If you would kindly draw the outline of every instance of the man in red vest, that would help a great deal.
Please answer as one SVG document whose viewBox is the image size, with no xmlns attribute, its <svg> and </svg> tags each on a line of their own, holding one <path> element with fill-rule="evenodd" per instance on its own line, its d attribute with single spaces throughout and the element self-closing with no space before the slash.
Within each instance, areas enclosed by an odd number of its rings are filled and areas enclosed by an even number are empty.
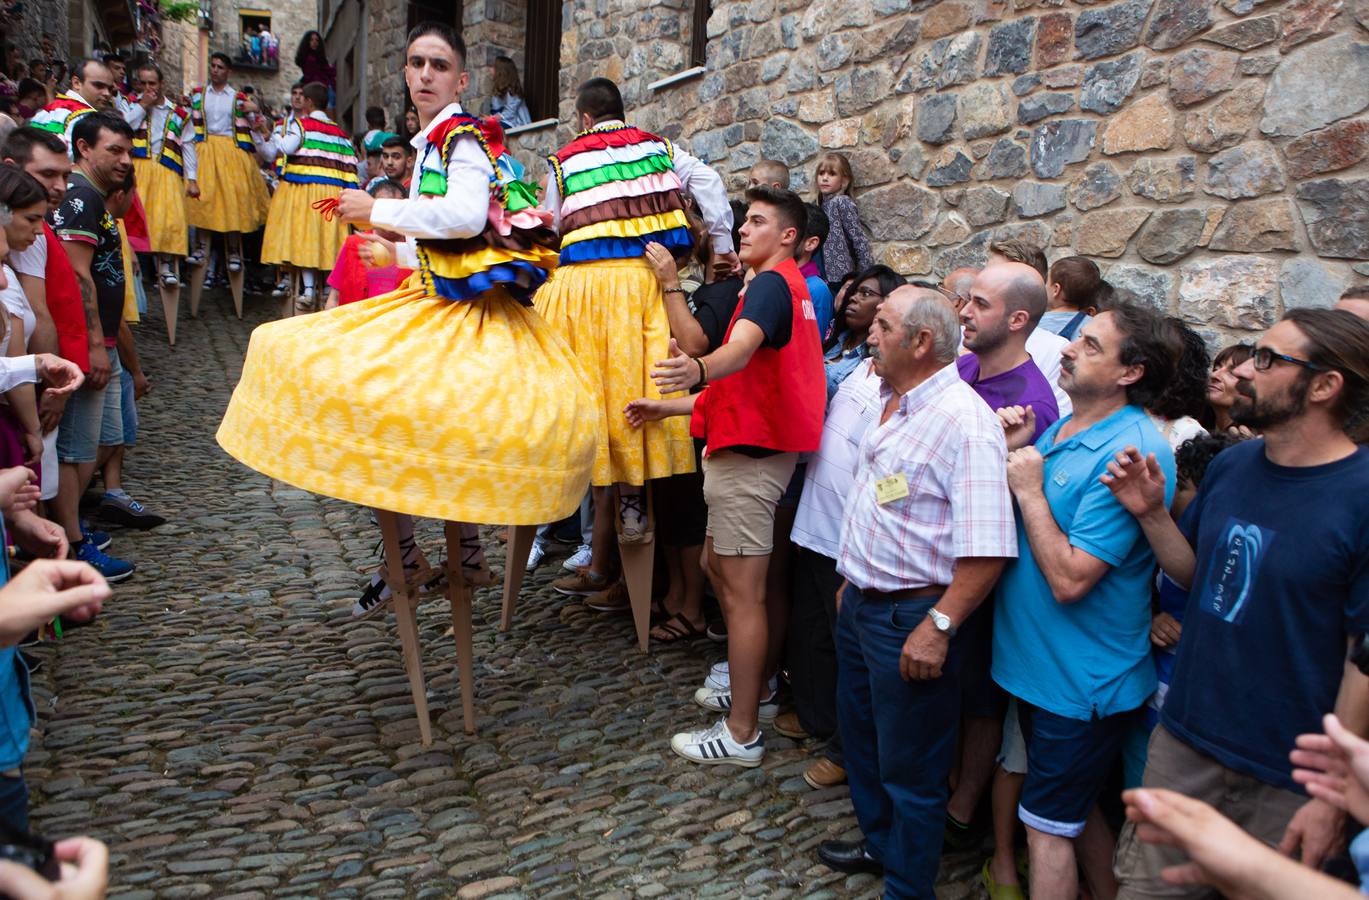
<svg viewBox="0 0 1369 900">
<path fill-rule="evenodd" d="M 635 400 L 625 410 L 630 424 L 692 413 L 691 434 L 705 440 L 704 491 L 709 508 L 704 554 L 705 568 L 720 600 L 728 628 L 728 673 L 714 672 L 693 697 L 700 706 L 725 714 L 716 725 L 701 731 L 674 735 L 671 746 L 678 755 L 695 762 L 753 767 L 761 763 L 765 751 L 758 723 L 763 711 L 771 719 L 778 709 L 764 675 L 768 638 L 765 581 L 771 553 L 776 506 L 793 473 L 799 452 L 815 451 L 820 443 L 826 395 L 820 337 L 807 285 L 794 260 L 795 247 L 805 231 L 807 214 L 801 199 L 790 191 L 759 185 L 747 191 L 748 213 L 741 231 L 740 259 L 754 271 L 727 331 L 723 347 L 701 358 L 688 357 L 671 341 L 671 358 L 659 363 L 653 377 L 663 394 L 705 385 L 703 392 L 671 400 Z"/>
</svg>

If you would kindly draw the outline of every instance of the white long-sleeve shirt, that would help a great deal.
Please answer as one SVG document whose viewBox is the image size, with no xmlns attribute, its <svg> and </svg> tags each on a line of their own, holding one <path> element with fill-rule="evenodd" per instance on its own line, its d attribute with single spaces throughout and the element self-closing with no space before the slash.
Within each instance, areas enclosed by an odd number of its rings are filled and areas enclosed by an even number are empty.
<svg viewBox="0 0 1369 900">
<path fill-rule="evenodd" d="M 19 385 L 29 383 L 35 383 L 39 380 L 36 365 L 36 359 L 34 355 L 27 355 L 18 357 L 0 357 L 0 393 L 6 392 Z"/>
<path fill-rule="evenodd" d="M 457 140 L 446 166 L 447 190 L 444 197 L 420 197 L 419 192 L 423 162 L 432 154 L 441 154 L 441 146 L 429 144 L 428 137 L 436 126 L 462 110 L 459 103 L 453 103 L 441 111 L 411 142 L 416 151 L 416 170 L 412 175 L 409 200 L 389 198 L 375 200 L 369 221 L 375 226 L 404 234 L 409 238 L 396 248 L 397 265 L 416 270 L 419 264 L 413 239 L 455 239 L 475 236 L 484 229 L 488 218 L 490 180 L 494 173 L 491 163 L 476 140 Z"/>
<path fill-rule="evenodd" d="M 673 145 L 672 165 L 684 189 L 693 199 L 708 228 L 715 254 L 721 255 L 733 252 L 734 248 L 732 240 L 733 216 L 721 177 L 709 166 L 681 149 L 678 145 Z M 559 232 L 561 223 L 561 199 L 555 178 L 549 178 L 543 206 L 555 215 L 555 225 Z M 625 125 L 620 120 L 600 122 L 600 126 L 609 127 Z"/>
<path fill-rule="evenodd" d="M 303 130 L 297 118 L 291 116 L 272 130 L 269 136 L 265 137 L 254 131 L 252 136 L 258 152 L 264 161 L 273 162 L 281 155 L 289 155 L 298 151 L 303 142 Z M 307 116 L 324 122 L 328 119 L 322 112 L 314 111 Z"/>
<path fill-rule="evenodd" d="M 164 141 L 166 122 L 175 106 L 169 98 L 163 98 L 162 102 L 152 108 L 149 130 L 149 158 L 155 160 L 159 157 Z M 185 133 L 194 127 L 188 122 L 183 126 L 181 154 L 182 158 L 183 176 L 187 181 L 197 181 L 197 153 L 192 135 Z M 141 104 L 134 104 L 124 114 L 125 119 L 136 132 L 148 117 L 148 112 Z"/>
<path fill-rule="evenodd" d="M 232 137 L 234 133 L 234 110 L 237 91 L 230 85 L 226 85 L 221 89 L 217 89 L 210 85 L 205 87 L 203 98 L 203 115 L 207 135 L 225 136 Z"/>
</svg>

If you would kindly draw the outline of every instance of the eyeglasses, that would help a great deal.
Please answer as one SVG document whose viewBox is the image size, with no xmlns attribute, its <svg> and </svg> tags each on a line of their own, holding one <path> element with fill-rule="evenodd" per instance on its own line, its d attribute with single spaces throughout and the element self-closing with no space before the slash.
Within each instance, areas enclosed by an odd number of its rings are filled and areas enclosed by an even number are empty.
<svg viewBox="0 0 1369 900">
<path fill-rule="evenodd" d="M 938 292 L 949 299 L 954 303 L 959 303 L 961 299 L 955 292 L 948 289 L 940 284 L 923 280 L 913 280 L 908 283 L 912 286 Z"/>
<path fill-rule="evenodd" d="M 869 289 L 870 288 L 861 287 L 852 292 L 852 296 L 863 299 L 884 298 L 886 295 L 877 290 Z"/>
<path fill-rule="evenodd" d="M 1251 359 L 1254 369 L 1261 371 L 1268 370 L 1276 360 L 1296 365 L 1314 371 L 1325 371 L 1328 367 L 1311 361 L 1275 352 L 1267 347 L 1255 347 L 1252 352 Z"/>
</svg>

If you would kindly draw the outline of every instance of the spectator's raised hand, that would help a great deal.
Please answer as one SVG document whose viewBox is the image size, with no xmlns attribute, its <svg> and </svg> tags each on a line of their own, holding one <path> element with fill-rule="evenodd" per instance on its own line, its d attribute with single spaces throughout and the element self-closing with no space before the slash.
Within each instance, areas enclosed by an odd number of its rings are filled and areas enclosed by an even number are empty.
<svg viewBox="0 0 1369 900">
<path fill-rule="evenodd" d="M 1166 478 L 1153 452 L 1144 458 L 1136 447 L 1128 446 L 1107 465 L 1108 472 L 1100 476 L 1100 481 L 1108 487 L 1121 505 L 1138 518 L 1164 508 Z"/>
<path fill-rule="evenodd" d="M 1362 824 L 1369 824 L 1369 742 L 1347 730 L 1333 713 L 1324 717 L 1325 733 L 1300 735 L 1290 756 L 1296 767 L 1293 772 L 1294 780 L 1303 785 L 1310 795 L 1349 813 Z"/>
<path fill-rule="evenodd" d="M 1036 428 L 1035 413 L 1030 405 L 1024 406 L 1011 406 L 1000 408 L 997 413 L 1004 430 L 1007 446 L 1010 451 L 1019 449 L 1030 444 Z"/>
<path fill-rule="evenodd" d="M 28 565 L 0 589 L 0 646 L 12 646 L 30 632 L 61 615 L 79 621 L 87 621 L 99 612 L 111 591 L 105 579 L 90 565 L 72 560 L 36 560 Z"/>
<path fill-rule="evenodd" d="M 1034 446 L 1028 446 L 1010 452 L 1007 461 L 1007 481 L 1014 495 L 1042 490 L 1044 463 L 1042 455 Z"/>
<path fill-rule="evenodd" d="M 664 246 L 656 242 L 650 242 L 646 245 L 644 254 L 647 261 L 651 266 L 658 280 L 663 288 L 679 286 L 678 271 L 673 257 Z"/>
<path fill-rule="evenodd" d="M 61 874 L 57 881 L 50 882 L 32 870 L 19 864 L 6 861 L 0 862 L 0 894 L 15 900 L 100 900 L 105 896 L 108 883 L 108 850 L 103 843 L 88 837 L 78 837 L 56 842 L 53 855 L 61 864 Z"/>
</svg>

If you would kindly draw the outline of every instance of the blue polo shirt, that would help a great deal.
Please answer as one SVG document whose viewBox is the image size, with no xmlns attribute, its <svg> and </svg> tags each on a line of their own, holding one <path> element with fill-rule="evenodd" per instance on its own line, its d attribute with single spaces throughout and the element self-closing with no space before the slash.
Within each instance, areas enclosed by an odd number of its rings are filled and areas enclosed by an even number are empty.
<svg viewBox="0 0 1369 900">
<path fill-rule="evenodd" d="M 28 749 L 31 726 L 36 717 L 30 691 L 29 672 L 16 646 L 0 648 L 0 772 L 20 767 Z M 9 581 L 9 565 L 7 555 L 0 559 L 0 587 Z M 3 523 L 0 523 L 0 552 L 5 547 L 6 539 Z"/>
<path fill-rule="evenodd" d="M 1036 563 L 1021 514 L 1017 512 L 1018 558 L 1010 562 L 996 588 L 992 676 L 1011 695 L 1059 715 L 1085 721 L 1139 708 L 1156 689 L 1156 674 L 1150 651 L 1151 591 L 1154 557 L 1134 517 L 1123 508 L 1099 479 L 1116 453 L 1131 445 L 1156 456 L 1166 476 L 1166 505 L 1171 500 L 1175 478 L 1174 457 L 1169 445 L 1139 406 L 1130 405 L 1058 444 L 1055 438 L 1070 415 L 1052 425 L 1035 444 L 1044 457 L 1044 492 L 1058 527 L 1068 536 L 1070 544 L 1105 562 L 1111 567 L 1086 596 L 1071 604 L 1058 603 Z"/>
</svg>

